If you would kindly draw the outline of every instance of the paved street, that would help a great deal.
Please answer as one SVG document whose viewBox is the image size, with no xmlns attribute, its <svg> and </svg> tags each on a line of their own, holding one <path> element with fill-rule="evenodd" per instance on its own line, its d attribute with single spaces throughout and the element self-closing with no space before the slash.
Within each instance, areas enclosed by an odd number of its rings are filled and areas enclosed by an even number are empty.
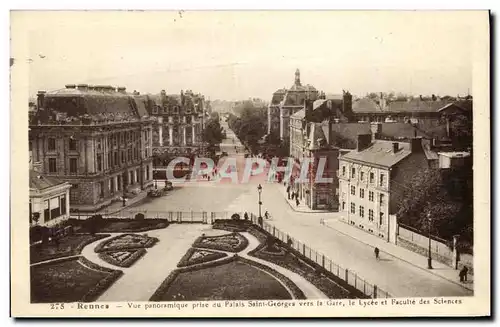
<svg viewBox="0 0 500 327">
<path fill-rule="evenodd" d="M 472 295 L 472 291 L 466 289 L 459 285 L 418 267 L 419 263 L 411 264 L 406 261 L 390 256 L 382 256 L 382 260 L 375 261 L 373 253 L 373 247 L 329 227 L 320 224 L 320 219 L 326 219 L 331 222 L 338 220 L 338 213 L 303 213 L 292 210 L 281 192 L 282 184 L 272 183 L 267 183 L 267 173 L 256 176 L 251 176 L 249 183 L 232 184 L 228 178 L 220 181 L 203 181 L 191 183 L 187 186 L 177 188 L 164 197 L 148 201 L 131 209 L 151 210 L 194 211 L 220 211 L 239 212 L 246 211 L 258 214 L 258 196 L 257 187 L 259 183 L 263 185 L 262 198 L 263 203 L 262 214 L 267 210 L 272 217 L 270 223 L 316 250 L 321 252 L 341 266 L 351 270 L 370 283 L 375 284 L 384 290 L 395 296 L 454 296 Z M 225 148 L 231 158 L 235 158 L 240 182 L 243 175 L 245 159 L 241 152 L 236 155 L 232 140 L 225 140 L 223 144 L 231 144 Z M 228 138 L 234 138 L 234 134 L 227 132 Z M 239 141 L 235 139 L 235 146 L 240 147 Z M 422 256 L 417 256 L 423 260 L 427 259 Z M 227 129 L 227 125 L 223 123 L 223 127 Z"/>
</svg>

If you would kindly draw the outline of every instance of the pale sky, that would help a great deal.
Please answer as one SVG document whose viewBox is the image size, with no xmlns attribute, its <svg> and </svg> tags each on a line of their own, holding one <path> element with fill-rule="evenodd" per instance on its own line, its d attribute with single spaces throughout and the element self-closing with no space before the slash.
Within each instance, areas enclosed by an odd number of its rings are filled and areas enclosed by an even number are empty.
<svg viewBox="0 0 500 327">
<path fill-rule="evenodd" d="M 18 12 L 12 14 L 12 21 L 22 21 L 25 28 L 29 28 L 28 38 L 29 56 L 15 59 L 29 62 L 29 82 L 30 94 L 35 94 L 37 90 L 50 90 L 62 88 L 69 83 L 106 84 L 124 86 L 130 91 L 135 89 L 143 93 L 157 93 L 164 88 L 169 94 L 191 89 L 213 99 L 235 100 L 256 96 L 268 101 L 276 89 L 293 85 L 295 68 L 300 68 L 302 84 L 310 84 L 327 93 L 341 93 L 343 88 L 358 96 L 370 92 L 392 91 L 415 94 L 462 95 L 472 91 L 471 26 L 466 12 L 336 12 L 332 11 L 234 12 L 227 11 L 211 12 L 121 12 Z"/>
</svg>

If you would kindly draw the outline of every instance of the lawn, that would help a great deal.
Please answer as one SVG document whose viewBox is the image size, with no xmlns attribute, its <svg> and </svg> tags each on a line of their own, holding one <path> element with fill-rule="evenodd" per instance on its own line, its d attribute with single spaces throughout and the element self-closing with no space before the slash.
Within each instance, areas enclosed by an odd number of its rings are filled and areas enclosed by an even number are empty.
<svg viewBox="0 0 500 327">
<path fill-rule="evenodd" d="M 63 302 L 72 302 L 95 299 L 103 291 L 118 277 L 108 271 L 100 271 L 88 268 L 80 263 L 80 259 L 76 258 L 70 260 L 38 265 L 31 267 L 31 303 L 38 303 Z"/>
<path fill-rule="evenodd" d="M 288 291 L 278 280 L 267 273 L 248 264 L 237 261 L 233 261 L 225 264 L 203 269 L 185 272 L 180 272 L 163 294 L 157 294 L 156 301 L 171 301 L 175 300 L 179 301 L 208 300 L 248 300 L 293 299 Z"/>
<path fill-rule="evenodd" d="M 143 232 L 156 229 L 160 229 L 168 227 L 169 223 L 167 219 L 146 219 L 142 220 L 130 219 L 105 218 L 100 222 L 100 226 L 96 229 L 100 232 L 106 233 L 123 232 Z M 69 219 L 68 223 L 76 227 L 75 230 L 81 232 L 90 232 L 85 224 L 85 220 Z"/>
<path fill-rule="evenodd" d="M 52 244 L 44 244 L 40 243 L 30 247 L 30 262 L 35 263 L 47 260 L 80 254 L 80 253 L 84 246 L 100 239 L 110 236 L 109 234 L 89 235 L 91 234 L 77 234 L 64 237 L 59 240 L 59 246 Z"/>
<path fill-rule="evenodd" d="M 306 258 L 299 259 L 301 256 L 295 251 L 291 251 L 295 254 L 290 253 L 287 246 L 280 241 L 276 240 L 270 244 L 266 243 L 270 235 L 266 235 L 264 231 L 259 228 L 253 227 L 248 231 L 261 242 L 261 245 L 249 253 L 252 256 L 268 261 L 298 274 L 303 277 L 329 297 L 333 299 L 366 298 L 362 293 L 338 278 L 333 276 L 332 278 L 326 275 L 312 263 L 308 264 Z"/>
</svg>

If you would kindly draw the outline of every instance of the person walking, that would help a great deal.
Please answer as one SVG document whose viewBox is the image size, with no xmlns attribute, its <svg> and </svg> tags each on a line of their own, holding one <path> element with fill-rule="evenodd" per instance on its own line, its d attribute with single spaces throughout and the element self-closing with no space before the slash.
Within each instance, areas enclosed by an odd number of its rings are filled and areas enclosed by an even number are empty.
<svg viewBox="0 0 500 327">
<path fill-rule="evenodd" d="M 296 206 L 298 207 L 300 203 L 300 202 L 298 198 L 299 197 L 294 198 L 296 199 Z"/>
<path fill-rule="evenodd" d="M 465 282 L 467 281 L 467 277 L 468 269 L 466 266 L 462 266 L 464 267 L 460 270 L 459 274 L 460 282 Z"/>
<path fill-rule="evenodd" d="M 379 258 L 379 251 L 378 247 L 375 247 L 374 251 L 375 257 L 378 261 Z"/>
<path fill-rule="evenodd" d="M 290 186 L 288 186 L 286 190 L 286 191 L 288 195 L 288 199 L 290 199 Z"/>
</svg>

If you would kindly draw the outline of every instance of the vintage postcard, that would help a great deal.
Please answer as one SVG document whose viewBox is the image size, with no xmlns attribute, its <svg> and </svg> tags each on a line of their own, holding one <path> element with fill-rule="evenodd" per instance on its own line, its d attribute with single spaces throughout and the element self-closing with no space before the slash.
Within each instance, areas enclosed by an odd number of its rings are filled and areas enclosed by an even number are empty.
<svg viewBox="0 0 500 327">
<path fill-rule="evenodd" d="M 189 11 L 11 11 L 11 97 L 11 314 L 17 317 L 381 317 L 416 316 L 490 316 L 490 152 L 489 11 Z"/>
</svg>

